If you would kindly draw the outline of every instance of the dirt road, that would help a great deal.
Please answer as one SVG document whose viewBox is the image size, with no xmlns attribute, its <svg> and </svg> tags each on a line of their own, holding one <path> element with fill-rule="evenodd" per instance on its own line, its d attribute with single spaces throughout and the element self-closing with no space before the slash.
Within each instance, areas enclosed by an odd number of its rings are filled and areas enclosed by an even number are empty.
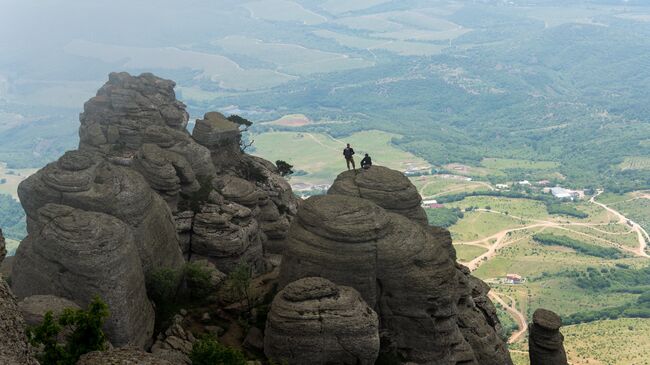
<svg viewBox="0 0 650 365">
<path fill-rule="evenodd" d="M 522 313 L 516 308 L 516 301 L 509 297 L 511 304 L 506 303 L 501 296 L 492 290 L 488 295 L 490 299 L 499 303 L 512 317 L 516 322 L 518 326 L 518 330 L 512 333 L 509 339 L 508 338 L 508 343 L 513 343 L 521 340 L 528 330 L 528 326 L 526 316 Z"/>
</svg>

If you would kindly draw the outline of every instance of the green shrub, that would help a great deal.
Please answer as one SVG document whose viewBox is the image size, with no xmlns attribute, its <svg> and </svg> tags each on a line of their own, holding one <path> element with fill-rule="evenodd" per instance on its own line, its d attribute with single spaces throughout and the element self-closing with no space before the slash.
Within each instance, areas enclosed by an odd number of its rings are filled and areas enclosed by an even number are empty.
<svg viewBox="0 0 650 365">
<path fill-rule="evenodd" d="M 252 303 L 251 300 L 251 294 L 250 289 L 252 278 L 252 268 L 246 262 L 240 262 L 228 276 L 226 283 L 226 287 L 231 296 L 236 300 L 240 301 L 244 300 L 249 313 L 250 312 Z"/>
<path fill-rule="evenodd" d="M 147 292 L 150 299 L 153 300 L 156 305 L 162 305 L 173 301 L 177 293 L 182 273 L 176 270 L 168 268 L 162 268 L 158 269 L 154 269 L 148 274 L 146 282 Z"/>
<path fill-rule="evenodd" d="M 622 257 L 621 252 L 614 248 L 608 247 L 604 247 L 591 244 L 576 240 L 566 236 L 562 236 L 540 233 L 533 236 L 534 240 L 544 245 L 552 245 L 568 247 L 586 255 L 604 258 L 618 258 Z"/>
<path fill-rule="evenodd" d="M 246 359 L 242 353 L 236 349 L 230 348 L 221 344 L 213 337 L 204 337 L 194 343 L 190 356 L 193 365 L 246 365 L 247 363 Z"/>
<path fill-rule="evenodd" d="M 215 288 L 212 287 L 211 274 L 205 267 L 198 263 L 194 262 L 186 263 L 185 272 L 186 276 L 185 277 L 190 296 L 194 299 L 203 299 L 210 295 Z"/>
<path fill-rule="evenodd" d="M 100 298 L 95 297 L 86 310 L 66 309 L 59 318 L 55 321 L 52 311 L 47 312 L 41 325 L 28 329 L 28 336 L 32 345 L 36 347 L 42 347 L 42 352 L 37 356 L 39 361 L 43 365 L 74 365 L 81 355 L 89 352 L 106 350 L 107 339 L 102 329 L 103 324 L 110 314 L 107 305 Z M 58 344 L 57 337 L 65 326 L 73 330 L 67 335 L 65 344 Z"/>
</svg>

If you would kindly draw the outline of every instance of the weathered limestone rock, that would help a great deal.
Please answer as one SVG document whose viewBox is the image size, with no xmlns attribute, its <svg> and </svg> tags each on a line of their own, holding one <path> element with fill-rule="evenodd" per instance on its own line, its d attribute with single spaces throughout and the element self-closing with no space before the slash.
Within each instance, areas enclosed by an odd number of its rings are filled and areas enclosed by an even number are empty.
<svg viewBox="0 0 650 365">
<path fill-rule="evenodd" d="M 144 275 L 131 230 L 121 220 L 105 214 L 85 211 L 61 205 L 47 204 L 39 210 L 34 225 L 41 229 L 31 233 L 19 246 L 12 276 L 13 290 L 20 299 L 36 295 L 51 295 L 66 298 L 84 307 L 97 295 L 108 304 L 111 314 L 104 328 L 111 342 L 116 346 L 131 345 L 143 347 L 148 343 L 153 332 L 154 311 L 146 295 Z"/>
<path fill-rule="evenodd" d="M 237 124 L 230 121 L 223 115 L 217 112 L 209 112 L 204 115 L 204 119 L 198 119 L 193 130 L 192 137 L 200 144 L 208 148 L 211 152 L 213 162 L 218 172 L 223 172 L 241 160 L 240 141 L 241 133 Z"/>
<path fill-rule="evenodd" d="M 25 321 L 28 326 L 35 326 L 41 324 L 47 312 L 52 311 L 54 316 L 57 317 L 61 315 L 66 309 L 81 309 L 81 307 L 71 300 L 51 295 L 36 295 L 27 297 L 19 302 L 18 305 L 22 315 L 24 317 Z"/>
<path fill-rule="evenodd" d="M 82 356 L 77 363 L 77 365 L 177 365 L 180 363 L 171 362 L 136 348 L 118 348 L 111 350 L 102 352 L 100 351 L 91 352 Z"/>
<path fill-rule="evenodd" d="M 158 335 L 158 337 L 151 349 L 151 352 L 156 356 L 167 360 L 174 364 L 192 364 L 189 356 L 192 350 L 192 346 L 196 340 L 192 333 L 183 328 L 184 319 L 180 314 L 173 317 L 172 323 L 168 329 Z"/>
<path fill-rule="evenodd" d="M 80 147 L 98 149 L 107 152 L 116 144 L 137 151 L 143 142 L 143 136 L 142 131 L 148 126 L 162 126 L 177 130 L 183 130 L 187 124 L 189 117 L 183 104 L 176 100 L 174 90 L 175 83 L 169 80 L 165 80 L 148 73 L 136 77 L 123 73 L 110 73 L 108 82 L 98 91 L 96 96 L 85 103 L 83 112 L 80 117 L 81 122 L 80 135 Z"/>
<path fill-rule="evenodd" d="M 374 364 L 379 351 L 378 316 L 363 300 L 357 291 L 350 287 L 338 286 L 326 279 L 310 276 L 291 283 L 276 295 L 269 313 L 264 340 L 265 353 L 270 359 L 285 361 L 289 364 Z"/>
<path fill-rule="evenodd" d="M 0 263 L 2 263 L 7 253 L 6 248 L 6 244 L 5 239 L 2 233 L 2 229 L 0 229 Z"/>
<path fill-rule="evenodd" d="M 568 364 L 563 342 L 564 338 L 559 330 L 562 324 L 561 319 L 558 315 L 551 311 L 539 308 L 533 313 L 533 322 L 529 327 L 529 354 L 531 365 L 564 365 Z"/>
<path fill-rule="evenodd" d="M 425 364 L 512 364 L 505 345 L 498 337 L 494 324 L 489 322 L 483 309 L 474 302 L 473 290 L 477 285 L 457 268 L 453 258 L 449 234 L 413 221 L 402 215 L 388 212 L 368 200 L 339 194 L 308 198 L 302 205 L 289 231 L 280 276 L 280 287 L 298 279 L 313 276 L 324 277 L 339 285 L 351 286 L 358 290 L 366 302 L 377 311 L 381 321 L 382 351 L 393 352 L 409 361 Z M 480 300 L 489 301 L 480 288 L 475 295 Z"/>
<path fill-rule="evenodd" d="M 140 174 L 128 168 L 113 165 L 105 161 L 98 155 L 82 151 L 69 151 L 58 160 L 48 165 L 21 183 L 18 188 L 18 193 L 27 215 L 28 231 L 32 235 L 41 229 L 35 222 L 37 213 L 40 208 L 49 203 L 61 204 L 84 210 L 104 213 L 118 218 L 131 227 L 142 264 L 146 273 L 153 268 L 166 268 L 181 269 L 183 261 L 171 213 L 168 206 L 158 195 L 153 192 Z"/>
<path fill-rule="evenodd" d="M 257 272 L 263 268 L 263 251 L 259 223 L 252 215 L 251 209 L 236 203 L 230 203 L 221 205 L 207 204 L 202 207 L 201 212 L 194 216 L 193 232 L 191 244 L 192 260 L 199 259 L 206 259 L 214 264 L 221 270 L 227 273 L 231 271 L 242 261 L 251 265 Z"/>
<path fill-rule="evenodd" d="M 401 172 L 381 166 L 373 166 L 369 169 L 360 171 L 345 171 L 338 176 L 329 190 L 327 194 L 338 194 L 358 197 L 370 200 L 385 209 L 391 212 L 403 215 L 413 220 L 424 224 L 428 223 L 425 211 L 421 206 L 421 196 L 413 184 Z"/>
<path fill-rule="evenodd" d="M 0 277 L 0 364 L 7 365 L 38 365 L 38 363 L 34 358 L 25 333 L 26 325 L 24 320 L 16 303 L 16 300 L 5 281 Z"/>
<path fill-rule="evenodd" d="M 410 361 L 431 364 L 452 364 L 458 348 L 468 347 L 456 323 L 458 295 L 456 290 L 457 276 L 453 261 L 449 257 L 447 249 L 433 240 L 425 227 L 400 215 L 389 213 L 368 200 L 340 195 L 327 195 L 307 199 L 301 207 L 290 231 L 280 275 L 280 286 L 307 276 L 321 276 L 341 285 L 351 286 L 358 290 L 369 305 L 376 308 L 381 320 L 385 341 L 390 342 L 395 351 Z"/>
</svg>

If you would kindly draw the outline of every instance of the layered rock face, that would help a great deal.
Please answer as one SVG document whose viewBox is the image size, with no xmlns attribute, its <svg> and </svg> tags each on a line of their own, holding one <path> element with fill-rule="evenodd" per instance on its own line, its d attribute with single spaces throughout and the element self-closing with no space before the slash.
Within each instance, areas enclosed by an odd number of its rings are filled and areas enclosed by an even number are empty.
<svg viewBox="0 0 650 365">
<path fill-rule="evenodd" d="M 177 365 L 177 364 L 134 348 L 120 348 L 102 352 L 98 351 L 89 353 L 82 356 L 77 363 L 77 365 Z"/>
<path fill-rule="evenodd" d="M 355 197 L 354 189 L 341 188 L 354 176 L 346 172 L 339 177 L 327 196 L 311 197 L 303 203 L 290 229 L 280 276 L 281 287 L 301 278 L 315 276 L 326 278 L 339 285 L 351 286 L 359 291 L 366 302 L 377 311 L 380 318 L 383 352 L 395 352 L 406 361 L 424 364 L 489 364 L 500 365 L 512 363 L 504 343 L 497 335 L 499 324 L 493 307 L 486 296 L 489 289 L 455 263 L 449 233 L 445 230 L 424 226 L 421 219 L 410 220 L 408 209 L 401 209 L 397 215 L 368 200 Z M 382 192 L 391 191 L 390 180 L 373 182 L 365 181 L 364 186 L 384 186 L 373 190 L 373 200 L 381 201 Z M 374 165 L 370 170 L 358 173 L 364 179 L 381 178 L 388 169 L 378 168 L 375 175 L 365 173 L 374 170 Z M 414 191 L 414 187 L 397 189 L 402 192 Z"/>
<path fill-rule="evenodd" d="M 2 233 L 2 231 L 0 228 L 0 263 L 2 263 L 7 253 L 6 248 L 6 244 L 5 239 Z"/>
<path fill-rule="evenodd" d="M 267 161 L 244 154 L 239 148 L 240 136 L 239 127 L 218 113 L 209 113 L 199 121 L 192 137 L 186 129 L 188 117 L 184 104 L 174 98 L 174 82 L 146 74 L 132 76 L 126 73 L 112 73 L 107 83 L 84 106 L 81 120 L 79 150 L 68 152 L 21 183 L 17 192 L 27 214 L 28 237 L 22 242 L 16 256 L 12 276 L 15 294 L 22 299 L 36 295 L 50 295 L 69 300 L 83 307 L 96 294 L 108 302 L 112 315 L 107 330 L 113 345 L 132 344 L 139 347 L 150 344 L 154 317 L 145 289 L 146 277 L 160 269 L 182 270 L 187 260 L 207 260 L 219 270 L 228 273 L 240 262 L 248 263 L 259 272 L 265 271 L 265 247 L 271 241 L 284 239 L 297 208 L 297 202 L 287 182 L 277 174 L 277 168 Z"/>
<path fill-rule="evenodd" d="M 33 358 L 25 332 L 26 326 L 15 299 L 6 282 L 0 277 L 0 364 L 11 365 L 36 365 L 39 363 Z"/>
<path fill-rule="evenodd" d="M 533 315 L 533 322 L 529 327 L 529 355 L 531 365 L 564 365 L 568 364 L 563 342 L 564 338 L 559 329 L 561 326 L 561 318 L 553 312 L 545 309 L 537 309 Z"/>
<path fill-rule="evenodd" d="M 429 223 L 425 212 L 421 205 L 421 196 L 413 184 L 401 172 L 389 169 L 382 166 L 373 166 L 369 169 L 359 171 L 345 171 L 338 176 L 328 192 L 328 194 L 336 194 L 360 197 L 372 201 L 386 210 L 395 213 L 403 215 L 414 221 L 425 224 Z"/>
<path fill-rule="evenodd" d="M 272 359 L 290 364 L 351 364 L 370 365 L 374 364 L 379 352 L 378 318 L 376 313 L 366 304 L 355 289 L 344 286 L 338 286 L 326 279 L 317 277 L 309 277 L 292 282 L 276 295 L 271 307 L 267 321 L 264 349 L 266 356 Z"/>
<path fill-rule="evenodd" d="M 119 346 L 128 344 L 144 348 L 152 336 L 155 318 L 152 306 L 146 295 L 145 278 L 131 231 L 128 226 L 118 219 L 102 213 L 84 211 L 61 205 L 49 204 L 38 210 L 38 220 L 31 223 L 39 228 L 38 232 L 33 232 L 19 245 L 12 277 L 14 293 L 22 298 L 38 295 L 50 295 L 74 299 L 74 302 L 84 307 L 97 295 L 109 305 L 111 314 L 104 328 L 113 344 Z"/>
</svg>

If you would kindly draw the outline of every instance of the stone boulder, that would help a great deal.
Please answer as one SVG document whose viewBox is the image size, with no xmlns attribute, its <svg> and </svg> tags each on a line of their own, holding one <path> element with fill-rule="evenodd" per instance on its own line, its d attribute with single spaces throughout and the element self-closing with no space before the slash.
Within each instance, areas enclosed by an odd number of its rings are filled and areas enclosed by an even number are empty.
<svg viewBox="0 0 650 365">
<path fill-rule="evenodd" d="M 41 324 L 47 312 L 51 311 L 55 317 L 60 316 L 67 309 L 81 309 L 81 307 L 71 300 L 51 295 L 36 295 L 27 297 L 18 303 L 19 308 L 28 326 L 35 326 Z"/>
<path fill-rule="evenodd" d="M 84 355 L 78 360 L 77 365 L 177 365 L 180 363 L 171 362 L 136 348 L 119 348 L 106 351 L 96 351 Z"/>
<path fill-rule="evenodd" d="M 49 164 L 22 182 L 18 188 L 18 194 L 27 215 L 27 229 L 29 234 L 35 234 L 40 230 L 36 217 L 40 208 L 49 203 L 65 205 L 83 210 L 104 213 L 119 219 L 131 227 L 142 265 L 146 274 L 153 268 L 164 268 L 181 269 L 183 260 L 171 212 L 169 208 L 159 195 L 154 193 L 140 174 L 128 168 L 110 164 L 97 154 L 81 151 L 68 151 L 57 161 Z"/>
<path fill-rule="evenodd" d="M 352 288 L 344 286 L 338 286 L 325 278 L 309 277 L 291 283 L 278 293 L 272 303 L 268 317 L 264 339 L 264 348 L 267 358 L 290 364 L 374 364 L 379 352 L 378 318 L 376 313 L 365 303 L 358 292 Z"/>
<path fill-rule="evenodd" d="M 38 365 L 38 362 L 34 359 L 25 331 L 26 325 L 18 307 L 16 300 L 5 281 L 0 277 L 0 364 L 7 365 Z"/>
<path fill-rule="evenodd" d="M 240 148 L 240 143 L 241 133 L 239 129 L 239 125 L 230 121 L 223 115 L 217 112 L 210 112 L 205 114 L 203 119 L 198 119 L 193 130 L 192 137 L 200 144 L 206 147 L 210 150 L 213 163 L 218 171 L 222 173 L 228 170 L 233 166 L 239 164 L 241 159 L 242 154 Z"/>
<path fill-rule="evenodd" d="M 85 103 L 83 112 L 80 117 L 81 127 L 79 132 L 81 148 L 90 148 L 108 152 L 116 145 L 125 148 L 135 150 L 139 149 L 143 142 L 143 131 L 148 127 L 152 126 L 167 127 L 174 130 L 184 130 L 190 117 L 185 110 L 185 105 L 176 99 L 174 91 L 175 82 L 169 80 L 165 80 L 148 73 L 133 77 L 127 73 L 110 73 L 108 82 L 98 91 L 96 96 Z"/>
<path fill-rule="evenodd" d="M 280 283 L 281 287 L 301 278 L 315 276 L 323 277 L 339 285 L 350 286 L 358 290 L 366 302 L 377 310 L 382 326 L 382 340 L 385 346 L 409 361 L 430 364 L 445 364 L 457 362 L 476 363 L 473 354 L 458 325 L 458 303 L 461 295 L 458 272 L 446 246 L 435 239 L 424 225 L 412 221 L 401 215 L 390 213 L 368 200 L 335 194 L 308 198 L 302 205 L 290 229 L 280 273 Z"/>
<path fill-rule="evenodd" d="M 85 308 L 96 295 L 108 304 L 111 315 L 104 326 L 111 343 L 117 346 L 132 345 L 142 348 L 149 343 L 154 328 L 154 311 L 146 295 L 144 274 L 131 229 L 119 219 L 102 213 L 84 211 L 61 205 L 47 204 L 39 210 L 32 227 L 39 226 L 40 230 L 31 232 L 18 248 L 12 275 L 13 290 L 20 299 L 36 295 L 52 295 L 68 299 Z"/>
<path fill-rule="evenodd" d="M 189 356 L 192 350 L 193 345 L 196 340 L 192 333 L 184 328 L 184 318 L 180 315 L 175 315 L 169 328 L 159 334 L 156 341 L 152 347 L 151 352 L 158 357 L 168 360 L 174 364 L 192 364 Z"/>
<path fill-rule="evenodd" d="M 533 313 L 533 321 L 529 327 L 529 355 L 531 365 L 564 365 L 568 364 L 563 342 L 564 338 L 559 330 L 562 324 L 561 319 L 558 315 L 551 311 L 539 308 Z"/>
<path fill-rule="evenodd" d="M 7 254 L 6 245 L 5 239 L 2 232 L 2 229 L 0 229 L 0 263 L 2 263 Z"/>
<path fill-rule="evenodd" d="M 428 220 L 425 212 L 421 205 L 421 196 L 415 187 L 408 178 L 398 171 L 381 166 L 373 166 L 369 169 L 356 171 L 346 171 L 340 174 L 336 179 L 329 190 L 327 194 L 336 194 L 359 197 L 369 200 L 375 203 L 388 211 L 403 215 L 414 221 L 428 225 Z"/>
</svg>

